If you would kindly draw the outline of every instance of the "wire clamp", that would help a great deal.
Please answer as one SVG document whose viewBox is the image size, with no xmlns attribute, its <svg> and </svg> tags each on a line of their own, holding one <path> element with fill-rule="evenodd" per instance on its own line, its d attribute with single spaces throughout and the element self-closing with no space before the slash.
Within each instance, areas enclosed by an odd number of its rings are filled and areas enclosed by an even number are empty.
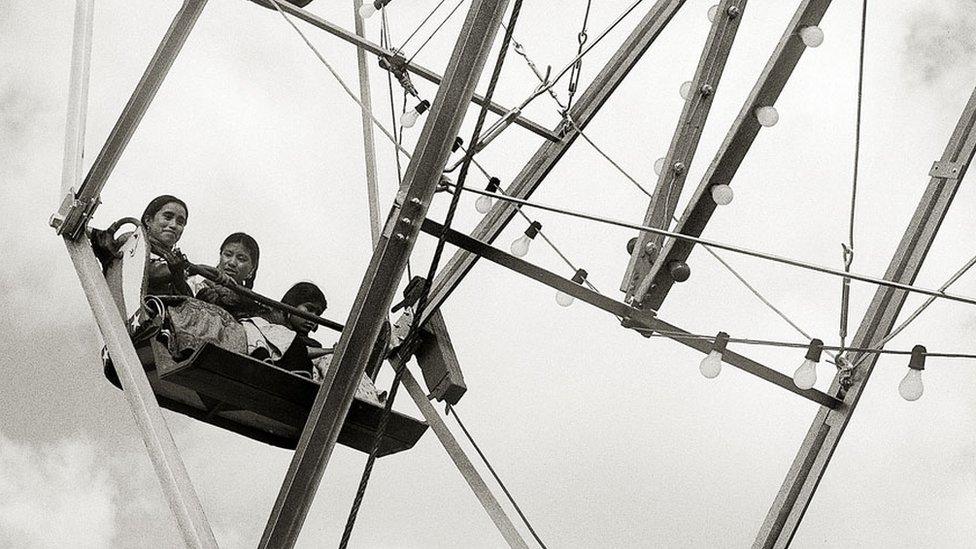
<svg viewBox="0 0 976 549">
<path fill-rule="evenodd" d="M 839 384 L 845 389 L 849 389 L 853 385 L 854 369 L 855 371 L 854 365 L 847 357 L 843 355 L 844 351 L 840 350 L 835 361 L 835 364 L 839 370 L 838 379 Z"/>
<path fill-rule="evenodd" d="M 403 55 L 398 52 L 392 52 L 387 54 L 382 54 L 379 59 L 379 66 L 393 75 L 405 90 L 406 92 L 414 97 L 419 97 L 419 93 L 413 84 L 407 71 L 408 61 Z"/>
</svg>

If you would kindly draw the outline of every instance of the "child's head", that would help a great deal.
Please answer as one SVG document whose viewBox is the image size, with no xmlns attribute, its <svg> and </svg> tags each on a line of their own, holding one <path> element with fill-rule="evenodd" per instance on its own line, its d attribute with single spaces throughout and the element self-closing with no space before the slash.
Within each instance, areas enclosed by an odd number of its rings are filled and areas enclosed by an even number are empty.
<svg viewBox="0 0 976 549">
<path fill-rule="evenodd" d="M 253 288 L 254 281 L 259 264 L 260 251 L 257 242 L 250 236 L 241 232 L 230 234 L 220 246 L 220 258 L 217 266 L 218 270 L 234 279 L 237 283 L 249 288 Z"/>
<path fill-rule="evenodd" d="M 188 218 L 188 210 L 186 204 L 180 199 L 170 195 L 162 195 L 155 198 L 148 204 L 141 217 L 141 222 L 147 231 L 149 238 L 158 242 L 169 248 L 173 247 L 180 239 Z"/>
<path fill-rule="evenodd" d="M 322 314 L 327 307 L 327 301 L 321 290 L 314 284 L 310 282 L 299 282 L 292 286 L 284 295 L 281 300 L 284 303 L 318 316 Z M 297 333 L 305 335 L 317 328 L 317 323 L 292 315 L 287 315 L 286 319 L 289 327 Z"/>
</svg>

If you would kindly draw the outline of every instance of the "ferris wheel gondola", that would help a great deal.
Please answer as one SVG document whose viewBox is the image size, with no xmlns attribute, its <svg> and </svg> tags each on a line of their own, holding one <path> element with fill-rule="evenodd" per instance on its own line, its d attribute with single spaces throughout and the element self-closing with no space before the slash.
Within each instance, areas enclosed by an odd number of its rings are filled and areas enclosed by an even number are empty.
<svg viewBox="0 0 976 549">
<path fill-rule="evenodd" d="M 124 237 L 120 256 L 107 264 L 106 275 L 110 289 L 128 326 L 138 354 L 159 404 L 164 408 L 268 444 L 289 449 L 295 448 L 319 388 L 319 383 L 276 366 L 208 342 L 200 346 L 187 357 L 174 357 L 165 343 L 172 335 L 163 328 L 163 315 L 157 298 L 146 295 L 146 269 L 149 252 L 144 232 L 140 228 Z M 338 438 L 339 443 L 369 454 L 383 414 L 383 403 L 378 399 L 371 378 L 364 376 Z M 392 410 L 380 442 L 378 456 L 384 456 L 412 448 L 427 429 L 427 423 Z M 370 356 L 368 371 L 373 371 L 384 358 L 385 341 L 380 341 Z M 107 356 L 104 361 L 104 374 L 109 381 L 121 389 L 112 361 Z"/>
</svg>

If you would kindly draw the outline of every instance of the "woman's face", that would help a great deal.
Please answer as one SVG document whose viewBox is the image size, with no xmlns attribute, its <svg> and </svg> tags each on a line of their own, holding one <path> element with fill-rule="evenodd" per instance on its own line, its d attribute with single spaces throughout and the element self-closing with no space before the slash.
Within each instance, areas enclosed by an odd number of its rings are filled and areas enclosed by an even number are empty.
<svg viewBox="0 0 976 549">
<path fill-rule="evenodd" d="M 152 218 L 148 220 L 147 229 L 150 237 L 163 244 L 169 247 L 173 247 L 180 239 L 186 223 L 187 217 L 187 211 L 183 206 L 176 202 L 170 202 L 160 208 Z"/>
<path fill-rule="evenodd" d="M 218 270 L 229 276 L 241 285 L 252 275 L 254 268 L 254 264 L 250 254 L 244 246 L 238 242 L 232 242 L 222 248 L 218 265 Z"/>
<path fill-rule="evenodd" d="M 314 330 L 317 325 L 313 322 L 294 315 L 288 315 L 287 320 L 290 328 L 297 333 L 305 335 Z M 309 302 L 299 304 L 296 308 L 320 317 L 323 313 L 325 309 L 319 303 Z"/>
</svg>

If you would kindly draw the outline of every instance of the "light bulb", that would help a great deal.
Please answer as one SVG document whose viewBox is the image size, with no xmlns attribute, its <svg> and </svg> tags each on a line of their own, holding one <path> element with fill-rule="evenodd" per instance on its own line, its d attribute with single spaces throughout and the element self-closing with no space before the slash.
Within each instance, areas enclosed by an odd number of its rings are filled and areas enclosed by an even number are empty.
<svg viewBox="0 0 976 549">
<path fill-rule="evenodd" d="M 823 341 L 815 338 L 810 341 L 804 360 L 793 376 L 794 384 L 800 389 L 806 390 L 813 388 L 817 380 L 816 365 L 820 360 L 823 349 Z"/>
<path fill-rule="evenodd" d="M 654 162 L 653 168 L 656 175 L 660 176 L 663 170 L 664 166 L 665 158 L 661 157 Z"/>
<path fill-rule="evenodd" d="M 683 99 L 688 100 L 691 96 L 691 91 L 692 81 L 686 81 L 681 84 L 679 91 L 680 95 Z"/>
<path fill-rule="evenodd" d="M 416 105 L 413 109 L 403 114 L 401 118 L 401 125 L 405 128 L 409 128 L 413 127 L 422 114 L 427 111 L 430 105 L 429 101 L 423 100 Z"/>
<path fill-rule="evenodd" d="M 363 18 L 369 18 L 374 15 L 377 9 L 372 0 L 367 0 L 359 9 L 359 15 Z"/>
<path fill-rule="evenodd" d="M 511 249 L 511 254 L 517 257 L 525 257 L 528 252 L 531 240 L 527 235 L 523 235 L 512 242 L 510 250 Z"/>
<path fill-rule="evenodd" d="M 401 118 L 401 125 L 405 128 L 410 128 L 414 126 L 420 115 L 416 110 L 411 110 L 403 114 Z"/>
<path fill-rule="evenodd" d="M 799 389 L 811 389 L 815 384 L 817 379 L 816 368 L 816 364 L 813 360 L 805 359 L 799 368 L 795 372 L 793 377 L 794 383 Z"/>
<path fill-rule="evenodd" d="M 477 199 L 475 203 L 475 207 L 478 213 L 485 214 L 491 210 L 493 202 L 492 198 L 490 196 L 482 195 Z"/>
<path fill-rule="evenodd" d="M 779 118 L 778 111 L 772 106 L 763 106 L 755 109 L 754 114 L 761 125 L 765 127 L 772 127 L 778 122 Z"/>
<path fill-rule="evenodd" d="M 719 6 L 717 4 L 712 6 L 708 9 L 707 15 L 708 19 L 710 22 L 714 22 L 717 15 Z"/>
<path fill-rule="evenodd" d="M 571 306 L 574 301 L 574 297 L 564 293 L 560 291 L 556 295 L 556 303 L 563 307 L 567 307 Z"/>
<path fill-rule="evenodd" d="M 906 401 L 913 401 L 917 400 L 922 396 L 924 387 L 922 382 L 921 373 L 924 368 L 926 353 L 926 348 L 920 344 L 913 347 L 909 365 L 909 371 L 899 384 L 899 393 Z"/>
<path fill-rule="evenodd" d="M 907 401 L 913 401 L 917 400 L 922 396 L 924 388 L 921 376 L 921 370 L 910 369 L 899 385 L 899 394 Z"/>
<path fill-rule="evenodd" d="M 705 378 L 712 379 L 716 378 L 721 372 L 722 355 L 720 351 L 716 350 L 712 350 L 701 362 L 699 368 L 701 373 Z"/>
<path fill-rule="evenodd" d="M 801 39 L 806 46 L 811 48 L 815 48 L 821 45 L 824 40 L 824 33 L 819 27 L 814 25 L 815 26 L 810 26 L 802 27 L 799 32 Z"/>
<path fill-rule="evenodd" d="M 556 295 L 556 301 L 560 306 L 567 307 L 571 305 L 574 301 L 574 297 L 559 290 Z M 582 269 L 578 269 L 572 278 L 572 282 L 576 284 L 582 285 L 585 281 L 588 274 L 586 270 Z"/>
<path fill-rule="evenodd" d="M 734 195 L 732 188 L 726 184 L 719 184 L 711 186 L 711 195 L 715 203 L 719 205 L 727 205 L 732 202 Z"/>
</svg>

